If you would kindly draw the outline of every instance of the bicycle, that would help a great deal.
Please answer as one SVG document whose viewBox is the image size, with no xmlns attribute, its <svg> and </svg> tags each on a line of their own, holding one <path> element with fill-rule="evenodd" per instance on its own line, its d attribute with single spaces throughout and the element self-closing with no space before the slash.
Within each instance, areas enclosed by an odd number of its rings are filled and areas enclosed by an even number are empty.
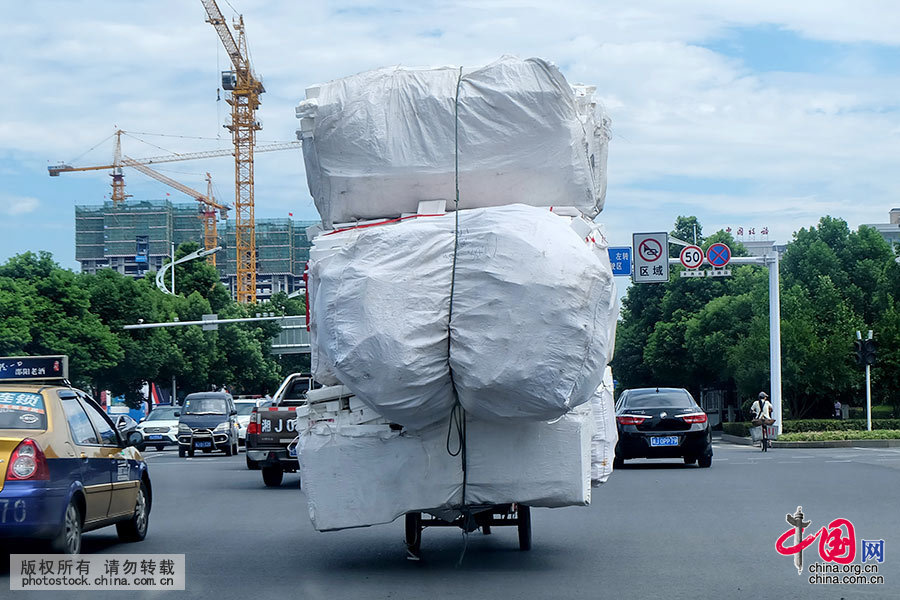
<svg viewBox="0 0 900 600">
<path fill-rule="evenodd" d="M 761 427 L 761 452 L 767 452 L 769 446 L 768 431 L 768 427 L 774 424 L 776 420 L 769 418 L 758 418 L 751 421 L 751 425 Z"/>
</svg>

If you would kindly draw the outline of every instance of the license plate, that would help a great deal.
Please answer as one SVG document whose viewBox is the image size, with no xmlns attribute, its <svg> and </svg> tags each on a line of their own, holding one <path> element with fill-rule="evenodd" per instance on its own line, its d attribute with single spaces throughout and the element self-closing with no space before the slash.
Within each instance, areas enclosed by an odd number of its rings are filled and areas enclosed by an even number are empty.
<svg viewBox="0 0 900 600">
<path fill-rule="evenodd" d="M 161 435 L 149 435 L 147 439 L 152 440 L 159 440 L 163 439 L 163 436 Z"/>
<path fill-rule="evenodd" d="M 200 448 L 208 448 L 212 446 L 212 443 L 208 441 L 202 441 L 198 442 L 195 442 L 195 447 Z"/>
<path fill-rule="evenodd" d="M 650 437 L 650 446 L 653 447 L 676 446 L 679 444 L 679 436 L 660 436 L 658 437 Z"/>
</svg>

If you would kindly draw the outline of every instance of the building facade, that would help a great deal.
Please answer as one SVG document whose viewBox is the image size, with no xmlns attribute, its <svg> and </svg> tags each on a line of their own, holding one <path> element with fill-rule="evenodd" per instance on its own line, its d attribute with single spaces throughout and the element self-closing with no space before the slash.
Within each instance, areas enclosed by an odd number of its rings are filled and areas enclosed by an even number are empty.
<svg viewBox="0 0 900 600">
<path fill-rule="evenodd" d="M 867 226 L 876 229 L 889 244 L 893 247 L 900 243 L 900 208 L 894 208 L 889 211 L 889 222 L 881 224 L 867 224 Z"/>
<path fill-rule="evenodd" d="M 140 278 L 150 271 L 158 271 L 169 258 L 173 243 L 177 246 L 185 242 L 195 242 L 203 246 L 203 226 L 197 204 L 174 204 L 166 200 L 129 202 L 115 206 L 110 201 L 101 205 L 75 206 L 76 242 L 76 260 L 80 263 L 82 272 L 95 273 L 100 269 L 111 268 L 124 275 Z M 290 219 L 256 219 L 257 277 L 257 299 L 263 302 L 277 292 L 295 292 L 304 289 L 303 275 L 311 244 L 306 235 L 306 228 L 315 225 L 316 221 L 297 221 Z M 235 233 L 234 220 L 218 224 L 219 244 L 224 249 L 217 254 L 216 265 L 221 279 L 234 297 L 236 286 Z"/>
</svg>

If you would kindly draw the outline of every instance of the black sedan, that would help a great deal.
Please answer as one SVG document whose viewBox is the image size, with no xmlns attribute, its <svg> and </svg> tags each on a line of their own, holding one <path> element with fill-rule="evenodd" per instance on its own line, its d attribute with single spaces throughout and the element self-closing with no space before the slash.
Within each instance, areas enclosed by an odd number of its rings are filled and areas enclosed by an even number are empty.
<svg viewBox="0 0 900 600">
<path fill-rule="evenodd" d="M 643 458 L 683 458 L 685 464 L 697 464 L 703 468 L 710 468 L 713 454 L 710 428 L 706 413 L 702 410 L 687 390 L 679 388 L 638 388 L 624 391 L 616 404 L 616 417 L 618 433 L 618 441 L 615 452 L 614 467 L 621 467 L 626 459 Z"/>
</svg>

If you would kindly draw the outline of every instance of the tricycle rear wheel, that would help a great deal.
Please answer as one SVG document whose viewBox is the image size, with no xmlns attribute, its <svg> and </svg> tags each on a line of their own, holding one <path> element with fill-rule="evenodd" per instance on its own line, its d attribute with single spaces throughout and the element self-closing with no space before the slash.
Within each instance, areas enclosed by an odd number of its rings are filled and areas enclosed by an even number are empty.
<svg viewBox="0 0 900 600">
<path fill-rule="evenodd" d="M 532 544 L 532 532 L 530 507 L 519 505 L 517 507 L 517 518 L 519 545 L 520 550 L 525 551 L 530 551 Z"/>
<path fill-rule="evenodd" d="M 405 514 L 405 540 L 407 547 L 408 555 L 408 559 L 417 561 L 420 557 L 421 542 L 422 522 L 422 514 L 419 512 L 413 512 Z"/>
</svg>

